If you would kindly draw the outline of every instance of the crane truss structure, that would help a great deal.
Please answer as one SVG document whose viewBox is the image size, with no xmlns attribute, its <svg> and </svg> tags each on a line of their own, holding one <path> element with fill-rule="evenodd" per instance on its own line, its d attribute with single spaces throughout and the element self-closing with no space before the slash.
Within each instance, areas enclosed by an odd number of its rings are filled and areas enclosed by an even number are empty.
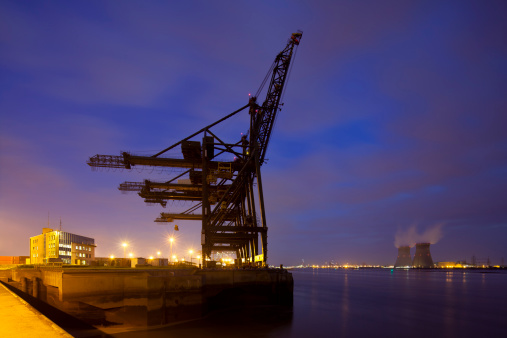
<svg viewBox="0 0 507 338">
<path fill-rule="evenodd" d="M 172 222 L 176 220 L 202 220 L 201 238 L 203 261 L 205 267 L 213 252 L 235 252 L 239 262 L 265 266 L 267 262 L 267 226 L 260 166 L 265 162 L 265 156 L 273 126 L 280 108 L 280 103 L 293 56 L 302 36 L 302 32 L 292 33 L 285 47 L 277 56 L 257 94 L 249 99 L 248 104 L 174 144 L 151 156 L 136 156 L 124 151 L 120 156 L 110 155 L 95 155 L 86 162 L 92 167 L 117 168 L 131 169 L 136 166 L 183 168 L 183 173 L 165 182 L 155 182 L 148 180 L 141 182 L 123 182 L 118 189 L 122 191 L 134 191 L 148 203 L 158 203 L 165 207 L 168 200 L 180 200 L 196 202 L 192 207 L 181 213 L 161 213 L 155 222 Z M 212 131 L 213 127 L 248 108 L 250 118 L 250 131 L 235 143 L 226 143 Z M 177 146 L 181 147 L 183 158 L 160 157 L 165 153 Z M 269 77 L 270 81 L 264 102 L 260 106 L 257 102 L 258 95 Z M 217 159 L 219 155 L 228 154 L 234 156 L 234 161 L 222 162 Z M 202 137 L 202 143 L 194 139 L 198 137 Z M 255 202 L 257 194 L 258 206 Z M 259 252 L 259 236 L 261 247 Z"/>
</svg>

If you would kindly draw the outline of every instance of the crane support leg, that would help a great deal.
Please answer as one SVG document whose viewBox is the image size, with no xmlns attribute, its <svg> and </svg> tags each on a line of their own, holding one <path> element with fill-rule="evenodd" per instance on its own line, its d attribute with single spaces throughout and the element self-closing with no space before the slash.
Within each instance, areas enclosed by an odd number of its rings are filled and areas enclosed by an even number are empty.
<svg viewBox="0 0 507 338">
<path fill-rule="evenodd" d="M 265 210 L 264 204 L 263 193 L 261 173 L 258 154 L 256 152 L 255 159 L 255 165 L 257 180 L 258 193 L 259 203 L 259 208 L 261 215 L 261 223 L 263 228 L 267 228 Z M 262 253 L 263 257 L 262 260 L 262 265 L 265 266 L 267 261 L 267 232 L 261 233 Z"/>
<path fill-rule="evenodd" d="M 208 160 L 206 156 L 207 140 L 206 133 L 204 133 L 203 141 L 202 146 L 202 190 L 202 222 L 201 239 L 202 251 L 203 267 L 207 267 L 207 258 L 211 260 L 210 244 L 206 242 L 209 237 L 208 220 L 211 212 L 210 208 L 208 186 L 207 182 L 208 168 Z"/>
</svg>

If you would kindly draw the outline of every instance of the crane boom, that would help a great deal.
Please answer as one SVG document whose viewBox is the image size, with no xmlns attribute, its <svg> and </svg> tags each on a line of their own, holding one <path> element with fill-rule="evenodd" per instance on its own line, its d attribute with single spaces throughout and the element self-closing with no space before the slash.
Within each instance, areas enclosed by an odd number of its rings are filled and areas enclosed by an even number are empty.
<svg viewBox="0 0 507 338">
<path fill-rule="evenodd" d="M 201 239 L 203 263 L 210 261 L 212 252 L 234 251 L 238 259 L 238 264 L 248 263 L 267 266 L 267 225 L 260 168 L 266 160 L 265 156 L 275 121 L 280 108 L 286 82 L 289 76 L 291 64 L 302 36 L 302 32 L 292 33 L 285 47 L 276 57 L 257 94 L 249 100 L 248 104 L 242 107 L 170 146 L 151 156 L 137 156 L 123 151 L 119 156 L 109 155 L 96 155 L 88 159 L 88 165 L 95 168 L 111 168 L 130 169 L 137 166 L 180 168 L 178 175 L 165 182 L 158 182 L 147 180 L 143 182 L 123 182 L 118 188 L 123 192 L 136 192 L 147 203 L 157 203 L 166 208 L 167 201 L 190 201 L 191 207 L 186 211 L 179 213 L 161 213 L 155 222 L 171 222 L 175 220 L 200 220 L 202 224 Z M 242 136 L 237 142 L 225 142 L 211 129 L 249 107 L 250 125 L 247 134 Z M 183 158 L 172 158 L 159 156 L 180 145 Z M 270 80 L 265 99 L 261 105 L 257 104 L 257 98 L 268 78 Z M 228 161 L 217 160 L 221 154 L 227 155 Z M 202 135 L 202 143 L 195 138 Z"/>
<path fill-rule="evenodd" d="M 267 148 L 280 103 L 288 73 L 295 46 L 299 45 L 302 36 L 302 32 L 292 33 L 292 35 L 283 51 L 278 54 L 274 62 L 272 75 L 265 101 L 260 108 L 255 104 L 256 98 L 253 98 L 253 104 L 250 108 L 251 119 L 250 142 L 250 147 L 253 152 L 253 148 L 258 147 L 258 153 L 260 165 L 264 163 L 265 156 Z"/>
</svg>

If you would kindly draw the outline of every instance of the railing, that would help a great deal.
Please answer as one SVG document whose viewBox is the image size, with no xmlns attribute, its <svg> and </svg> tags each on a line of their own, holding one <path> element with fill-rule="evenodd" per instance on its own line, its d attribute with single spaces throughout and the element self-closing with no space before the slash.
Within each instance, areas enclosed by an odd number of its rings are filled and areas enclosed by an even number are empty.
<svg viewBox="0 0 507 338">
<path fill-rule="evenodd" d="M 63 262 L 49 262 L 47 263 L 30 264 L 22 265 L 18 266 L 18 268 L 25 269 L 32 269 L 51 270 L 61 270 L 63 267 Z"/>
</svg>

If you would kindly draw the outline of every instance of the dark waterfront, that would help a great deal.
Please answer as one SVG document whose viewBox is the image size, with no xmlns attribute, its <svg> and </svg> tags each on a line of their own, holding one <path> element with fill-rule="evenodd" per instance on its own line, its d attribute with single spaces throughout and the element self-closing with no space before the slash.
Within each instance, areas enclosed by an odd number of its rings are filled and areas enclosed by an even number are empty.
<svg viewBox="0 0 507 338">
<path fill-rule="evenodd" d="M 292 271 L 295 283 L 293 312 L 275 308 L 235 309 L 215 313 L 203 319 L 169 327 L 146 331 L 115 334 L 114 337 L 402 337 L 507 337 L 507 272 L 498 270 L 408 270 L 370 269 L 352 270 L 304 269 Z"/>
</svg>

